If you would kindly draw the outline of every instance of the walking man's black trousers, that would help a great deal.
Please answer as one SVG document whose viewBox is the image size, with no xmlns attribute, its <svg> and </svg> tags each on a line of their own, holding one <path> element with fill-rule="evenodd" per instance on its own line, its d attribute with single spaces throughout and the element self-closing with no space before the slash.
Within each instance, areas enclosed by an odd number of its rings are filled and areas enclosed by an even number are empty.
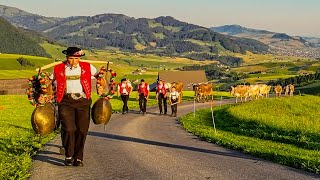
<svg viewBox="0 0 320 180">
<path fill-rule="evenodd" d="M 65 95 L 62 100 L 58 105 L 59 118 L 61 119 L 61 131 L 62 143 L 65 150 L 65 157 L 72 157 L 75 159 L 83 160 L 83 154 L 85 142 L 89 126 L 90 120 L 90 108 L 92 101 L 91 99 L 79 98 L 81 99 L 76 100 L 72 98 L 68 95 Z"/>
<path fill-rule="evenodd" d="M 167 97 L 164 97 L 164 94 L 160 93 L 158 96 L 158 101 L 159 109 L 161 114 L 164 112 L 164 114 L 167 114 Z M 163 107 L 162 109 L 162 105 L 163 103 Z M 164 107 L 164 111 L 163 110 Z"/>
<path fill-rule="evenodd" d="M 129 99 L 129 95 L 121 95 L 121 98 L 124 104 L 122 110 L 123 114 L 124 112 L 128 112 L 129 108 L 128 110 L 128 105 L 127 104 Z"/>
<path fill-rule="evenodd" d="M 146 108 L 147 100 L 143 93 L 139 95 L 139 101 L 140 111 L 144 113 L 146 112 Z"/>
</svg>

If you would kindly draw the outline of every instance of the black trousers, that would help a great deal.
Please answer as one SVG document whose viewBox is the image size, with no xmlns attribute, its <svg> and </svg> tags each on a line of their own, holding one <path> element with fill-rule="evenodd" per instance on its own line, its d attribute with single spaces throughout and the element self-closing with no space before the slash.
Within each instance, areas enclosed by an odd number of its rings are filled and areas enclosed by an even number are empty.
<svg viewBox="0 0 320 180">
<path fill-rule="evenodd" d="M 58 103 L 58 109 L 59 117 L 61 120 L 61 131 L 62 143 L 65 150 L 65 157 L 73 157 L 74 159 L 78 159 L 83 160 L 83 154 L 85 142 L 90 122 L 90 108 L 92 101 L 91 99 L 87 99 L 83 98 L 76 100 L 67 95 L 65 95 L 60 103 Z"/>
<path fill-rule="evenodd" d="M 128 107 L 127 103 L 129 99 L 129 95 L 121 95 L 121 98 L 124 104 L 122 110 L 122 112 L 125 112 L 129 110 Z"/>
<path fill-rule="evenodd" d="M 173 104 L 175 105 L 171 105 L 172 114 L 175 114 L 176 116 L 177 112 L 177 104 Z M 171 99 L 172 104 L 173 103 L 177 103 L 178 102 L 177 98 L 176 100 Z"/>
<path fill-rule="evenodd" d="M 142 112 L 146 112 L 146 107 L 147 101 L 146 96 L 143 95 L 145 94 L 140 94 L 139 97 L 139 101 L 140 111 Z"/>
<path fill-rule="evenodd" d="M 164 97 L 164 94 L 160 93 L 158 96 L 158 102 L 160 113 L 163 113 L 162 103 L 163 104 L 164 110 L 164 114 L 168 113 L 167 112 L 167 97 Z"/>
</svg>

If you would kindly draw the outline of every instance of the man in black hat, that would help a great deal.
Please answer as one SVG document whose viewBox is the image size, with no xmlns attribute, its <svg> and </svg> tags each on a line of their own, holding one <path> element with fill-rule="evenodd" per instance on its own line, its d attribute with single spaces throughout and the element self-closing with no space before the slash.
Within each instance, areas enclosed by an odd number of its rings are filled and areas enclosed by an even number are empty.
<svg viewBox="0 0 320 180">
<path fill-rule="evenodd" d="M 81 49 L 76 47 L 70 47 L 61 52 L 66 55 L 67 60 L 55 66 L 54 71 L 51 78 L 56 81 L 56 93 L 58 105 L 58 113 L 61 120 L 61 131 L 62 143 L 65 150 L 65 156 L 66 156 L 64 164 L 67 166 L 83 166 L 83 152 L 90 121 L 90 107 L 92 102 L 91 97 L 91 80 L 97 72 L 95 67 L 88 63 L 80 61 L 80 57 L 85 55 Z"/>
<path fill-rule="evenodd" d="M 128 107 L 127 103 L 129 99 L 129 97 L 133 89 L 131 83 L 128 82 L 126 78 L 122 78 L 124 79 L 121 79 L 121 81 L 118 85 L 117 90 L 118 88 L 117 94 L 118 92 L 118 96 L 121 96 L 121 98 L 124 104 L 122 110 L 122 114 L 124 114 L 128 113 Z"/>
</svg>

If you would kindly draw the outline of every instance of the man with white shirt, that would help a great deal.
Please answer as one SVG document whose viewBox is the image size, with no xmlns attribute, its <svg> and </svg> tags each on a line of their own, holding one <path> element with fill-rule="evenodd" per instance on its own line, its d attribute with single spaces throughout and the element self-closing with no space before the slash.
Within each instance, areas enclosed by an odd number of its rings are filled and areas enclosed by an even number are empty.
<svg viewBox="0 0 320 180">
<path fill-rule="evenodd" d="M 128 113 L 128 107 L 127 103 L 129 99 L 129 97 L 133 89 L 131 83 L 128 82 L 126 78 L 122 78 L 124 79 L 121 79 L 121 81 L 118 85 L 117 90 L 118 88 L 117 94 L 118 92 L 118 96 L 121 96 L 121 98 L 124 104 L 122 110 L 122 114 L 124 114 Z"/>
<path fill-rule="evenodd" d="M 83 152 L 90 121 L 90 107 L 92 102 L 91 97 L 91 79 L 93 79 L 97 72 L 96 68 L 92 65 L 88 63 L 80 61 L 80 57 L 85 55 L 81 49 L 76 47 L 70 47 L 61 52 L 66 55 L 67 60 L 55 66 L 53 73 L 51 78 L 56 81 L 56 96 L 58 104 L 58 109 L 59 117 L 61 120 L 62 129 L 61 136 L 66 158 L 64 162 L 66 166 L 83 166 Z"/>
<path fill-rule="evenodd" d="M 162 79 L 159 79 L 156 90 L 156 99 L 157 97 L 160 113 L 159 115 L 163 115 L 162 114 L 166 115 L 167 113 L 167 91 L 168 87 L 164 82 Z M 162 105 L 163 103 L 163 107 L 162 109 Z M 164 108 L 164 112 L 163 114 L 163 110 Z"/>
<path fill-rule="evenodd" d="M 146 112 L 146 104 L 148 100 L 149 96 L 149 92 L 150 90 L 149 86 L 145 81 L 144 79 L 141 79 L 141 82 L 138 86 L 138 91 L 137 96 L 140 96 L 136 98 L 139 100 L 140 112 L 143 116 Z"/>
</svg>

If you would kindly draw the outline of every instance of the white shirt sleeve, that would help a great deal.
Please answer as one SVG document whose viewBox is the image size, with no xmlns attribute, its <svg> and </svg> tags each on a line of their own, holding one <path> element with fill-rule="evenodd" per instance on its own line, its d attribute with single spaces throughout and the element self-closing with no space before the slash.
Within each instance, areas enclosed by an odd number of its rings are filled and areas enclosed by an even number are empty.
<svg viewBox="0 0 320 180">
<path fill-rule="evenodd" d="M 148 84 L 147 89 L 149 92 L 150 90 L 150 88 Z"/>
<path fill-rule="evenodd" d="M 53 70 L 49 78 L 52 80 L 55 79 L 54 72 Z"/>
<path fill-rule="evenodd" d="M 99 73 L 95 67 L 91 64 L 90 63 L 91 75 L 92 76 L 91 79 L 94 79 L 94 76 L 98 73 Z"/>
</svg>

